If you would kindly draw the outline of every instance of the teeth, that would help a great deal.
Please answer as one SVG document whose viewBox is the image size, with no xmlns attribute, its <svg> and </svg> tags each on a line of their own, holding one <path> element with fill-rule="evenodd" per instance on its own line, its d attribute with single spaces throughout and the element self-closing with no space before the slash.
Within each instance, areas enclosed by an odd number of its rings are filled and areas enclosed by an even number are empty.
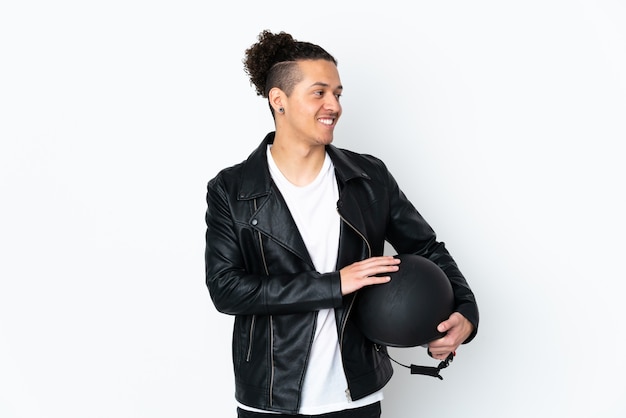
<svg viewBox="0 0 626 418">
<path fill-rule="evenodd" d="M 327 125 L 332 125 L 333 121 L 333 119 L 319 119 L 320 122 Z"/>
</svg>

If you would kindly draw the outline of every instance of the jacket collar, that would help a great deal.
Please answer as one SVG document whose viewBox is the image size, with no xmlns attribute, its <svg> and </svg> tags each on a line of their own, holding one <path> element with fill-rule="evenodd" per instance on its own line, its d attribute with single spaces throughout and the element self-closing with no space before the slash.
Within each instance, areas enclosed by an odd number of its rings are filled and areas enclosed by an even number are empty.
<svg viewBox="0 0 626 418">
<path fill-rule="evenodd" d="M 266 153 L 268 145 L 274 143 L 275 132 L 269 132 L 259 146 L 250 155 L 244 163 L 240 187 L 238 195 L 238 200 L 247 200 L 269 194 L 272 186 L 272 181 L 268 166 Z M 332 145 L 327 145 L 326 149 L 334 165 L 337 178 L 340 184 L 344 184 L 354 178 L 363 178 L 370 179 L 369 175 L 351 159 L 347 152 Z"/>
</svg>

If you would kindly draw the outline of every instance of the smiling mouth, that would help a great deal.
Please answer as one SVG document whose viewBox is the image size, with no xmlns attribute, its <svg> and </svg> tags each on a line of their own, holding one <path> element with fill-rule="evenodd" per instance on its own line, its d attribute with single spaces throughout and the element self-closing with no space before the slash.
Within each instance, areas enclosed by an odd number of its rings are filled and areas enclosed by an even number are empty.
<svg viewBox="0 0 626 418">
<path fill-rule="evenodd" d="M 330 126 L 331 126 L 334 124 L 335 120 L 334 118 L 319 118 L 318 121 L 325 125 Z"/>
</svg>

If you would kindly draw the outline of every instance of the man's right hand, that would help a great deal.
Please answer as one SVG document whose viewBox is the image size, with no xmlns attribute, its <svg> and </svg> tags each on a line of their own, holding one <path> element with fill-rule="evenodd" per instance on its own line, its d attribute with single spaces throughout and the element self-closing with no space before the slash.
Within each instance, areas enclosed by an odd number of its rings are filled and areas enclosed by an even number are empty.
<svg viewBox="0 0 626 418">
<path fill-rule="evenodd" d="M 387 283 L 391 280 L 390 276 L 383 274 L 398 271 L 400 260 L 392 256 L 380 256 L 369 258 L 349 265 L 340 270 L 342 295 L 346 295 L 352 293 L 365 286 Z"/>
</svg>

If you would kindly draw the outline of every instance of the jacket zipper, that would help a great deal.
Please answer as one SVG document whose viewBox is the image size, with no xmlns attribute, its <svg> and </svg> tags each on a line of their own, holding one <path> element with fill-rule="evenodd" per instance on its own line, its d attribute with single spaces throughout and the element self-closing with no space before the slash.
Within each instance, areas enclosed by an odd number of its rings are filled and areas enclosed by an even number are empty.
<svg viewBox="0 0 626 418">
<path fill-rule="evenodd" d="M 368 258 L 372 256 L 371 247 L 366 237 L 353 225 L 346 219 L 342 216 L 340 212 L 338 206 L 336 209 L 339 215 L 341 220 L 362 238 L 367 247 L 368 253 Z M 353 307 L 356 298 L 352 298 L 351 302 L 348 308 L 341 325 L 340 339 L 339 343 L 340 347 L 340 351 L 343 351 L 343 340 L 345 329 L 347 323 L 347 319 Z M 352 400 L 350 390 L 349 388 L 346 388 L 345 393 L 348 400 L 350 401 Z"/>
<path fill-rule="evenodd" d="M 251 355 L 253 347 L 253 338 L 256 320 L 256 315 L 253 315 L 252 318 L 249 332 L 249 336 L 248 347 L 246 355 L 246 362 L 249 362 L 251 358 Z M 256 198 L 253 202 L 254 208 L 255 213 L 257 209 L 257 205 Z M 259 240 L 261 243 L 261 240 L 259 236 Z"/>
<path fill-rule="evenodd" d="M 274 362 L 274 354 L 273 350 L 274 342 L 273 321 L 273 317 L 271 314 L 269 317 L 270 335 L 270 352 L 271 364 L 270 375 L 269 398 L 269 404 L 273 406 L 273 397 L 274 375 L 275 371 Z M 264 250 L 261 233 L 258 231 L 258 236 L 261 253 L 261 256 L 266 276 L 269 276 L 269 272 L 265 255 Z M 256 320 L 256 315 L 254 315 L 252 320 L 250 337 L 248 353 L 247 357 L 249 362 L 252 350 L 252 344 L 254 327 Z M 257 201 L 258 200 L 254 199 L 254 209 L 256 213 L 257 207 Z"/>
</svg>

